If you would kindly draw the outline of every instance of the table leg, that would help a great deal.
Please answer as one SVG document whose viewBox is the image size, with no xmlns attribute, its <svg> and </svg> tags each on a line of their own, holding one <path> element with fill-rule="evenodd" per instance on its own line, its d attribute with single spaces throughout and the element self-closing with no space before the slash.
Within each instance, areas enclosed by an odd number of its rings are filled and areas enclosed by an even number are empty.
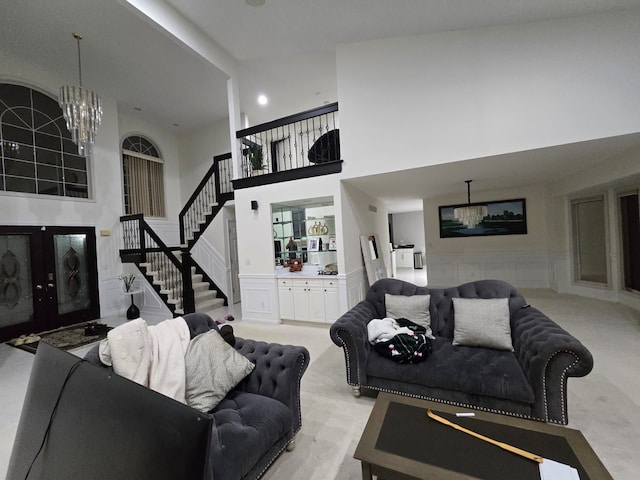
<svg viewBox="0 0 640 480">
<path fill-rule="evenodd" d="M 362 474 L 362 480 L 372 480 L 371 465 L 368 463 L 363 461 L 361 462 Z"/>
</svg>

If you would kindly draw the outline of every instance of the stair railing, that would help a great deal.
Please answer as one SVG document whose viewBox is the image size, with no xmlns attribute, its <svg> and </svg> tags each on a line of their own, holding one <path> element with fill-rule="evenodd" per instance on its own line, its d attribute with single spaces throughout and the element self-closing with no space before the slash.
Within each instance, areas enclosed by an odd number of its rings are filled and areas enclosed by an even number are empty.
<svg viewBox="0 0 640 480">
<path fill-rule="evenodd" d="M 213 164 L 207 172 L 179 214 L 180 234 L 180 242 L 190 250 L 200 236 L 227 200 L 233 198 L 232 175 L 231 153 L 214 157 Z"/>
<path fill-rule="evenodd" d="M 149 277 L 157 272 L 157 277 L 163 279 L 161 284 L 154 282 L 155 278 L 150 282 L 159 293 L 167 295 L 167 304 L 174 304 L 174 310 L 180 308 L 185 314 L 195 311 L 195 303 L 191 277 L 191 257 L 188 251 L 181 250 L 182 261 L 178 259 L 171 249 L 167 246 L 146 222 L 142 214 L 137 214 L 120 217 L 124 244 L 124 249 L 120 251 L 122 260 L 136 263 L 140 268 L 142 264 L 147 264 L 145 276 Z"/>
</svg>

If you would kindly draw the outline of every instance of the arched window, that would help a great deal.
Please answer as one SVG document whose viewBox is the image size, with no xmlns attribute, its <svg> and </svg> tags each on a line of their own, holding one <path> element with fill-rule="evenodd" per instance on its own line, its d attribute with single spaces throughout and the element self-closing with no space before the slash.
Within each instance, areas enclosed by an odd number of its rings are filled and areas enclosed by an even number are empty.
<svg viewBox="0 0 640 480">
<path fill-rule="evenodd" d="M 153 217 L 165 217 L 163 161 L 160 157 L 158 150 L 150 141 L 141 136 L 135 135 L 125 138 L 122 144 L 123 173 L 124 177 L 124 202 L 126 214 L 142 214 Z"/>
<path fill-rule="evenodd" d="M 42 195 L 88 198 L 89 194 L 88 188 L 87 159 L 77 155 L 77 149 L 66 126 L 61 109 L 55 100 L 43 93 L 28 87 L 6 83 L 0 83 L 0 190 Z"/>
</svg>

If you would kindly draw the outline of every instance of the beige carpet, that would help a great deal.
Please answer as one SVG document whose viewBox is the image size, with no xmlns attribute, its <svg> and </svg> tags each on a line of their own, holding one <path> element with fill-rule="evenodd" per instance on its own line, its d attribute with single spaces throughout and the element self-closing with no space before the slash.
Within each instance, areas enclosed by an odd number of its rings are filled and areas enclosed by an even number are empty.
<svg viewBox="0 0 640 480">
<path fill-rule="evenodd" d="M 593 353 L 595 360 L 594 371 L 586 377 L 569 379 L 569 427 L 581 430 L 609 471 L 616 480 L 637 480 L 638 474 L 640 443 L 640 374 L 640 313 L 616 304 L 566 295 L 558 295 L 546 290 L 523 290 L 523 294 L 532 305 L 540 309 L 582 341 Z M 238 336 L 282 343 L 306 345 L 311 355 L 311 362 L 302 382 L 302 401 L 303 427 L 297 438 L 297 446 L 293 452 L 284 452 L 264 476 L 265 480 L 295 479 L 314 480 L 348 479 L 357 480 L 361 478 L 360 464 L 352 457 L 375 400 L 371 397 L 354 398 L 346 382 L 343 352 L 330 341 L 327 326 L 281 325 L 262 325 L 239 321 L 233 325 Z"/>
</svg>

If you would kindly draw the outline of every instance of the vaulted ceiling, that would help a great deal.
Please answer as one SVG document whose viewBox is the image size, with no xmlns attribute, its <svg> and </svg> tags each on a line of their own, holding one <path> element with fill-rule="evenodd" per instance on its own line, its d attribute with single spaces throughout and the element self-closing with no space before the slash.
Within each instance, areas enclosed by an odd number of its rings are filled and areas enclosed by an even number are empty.
<svg viewBox="0 0 640 480">
<path fill-rule="evenodd" d="M 133 7 L 136 2 L 172 8 L 175 15 L 191 23 L 236 59 L 239 65 L 241 110 L 256 124 L 337 100 L 335 49 L 337 44 L 391 37 L 534 21 L 639 7 L 640 0 L 538 0 L 530 2 L 507 0 L 286 0 L 267 0 L 263 6 L 253 7 L 240 0 L 146 0 L 3 0 L 0 18 L 0 64 L 4 58 L 35 63 L 54 77 L 69 82 L 77 81 L 77 54 L 72 32 L 82 33 L 83 82 L 86 86 L 116 99 L 121 111 L 178 132 L 196 129 L 227 118 L 226 76 L 217 68 L 183 45 Z M 255 102 L 258 93 L 265 93 L 271 101 L 265 108 Z M 34 79 L 12 78 L 8 79 L 33 83 Z"/>
</svg>

